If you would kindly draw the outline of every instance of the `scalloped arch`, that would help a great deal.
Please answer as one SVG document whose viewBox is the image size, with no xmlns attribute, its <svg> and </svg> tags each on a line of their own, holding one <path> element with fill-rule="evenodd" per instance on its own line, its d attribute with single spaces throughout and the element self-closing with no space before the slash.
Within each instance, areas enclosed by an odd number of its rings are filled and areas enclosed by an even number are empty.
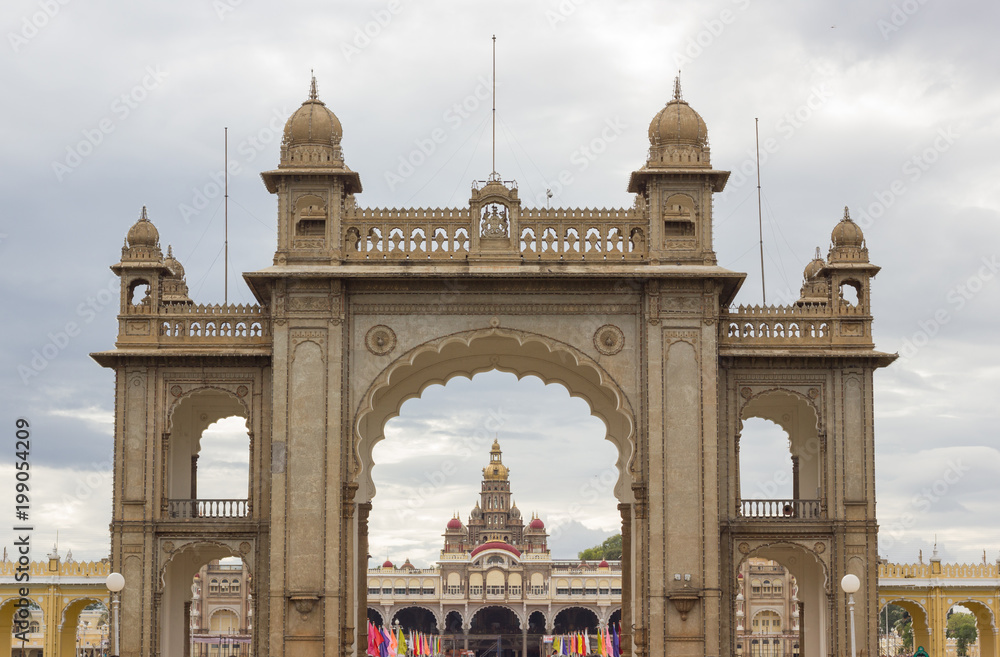
<svg viewBox="0 0 1000 657">
<path fill-rule="evenodd" d="M 790 397 L 793 404 L 799 405 L 803 403 L 813 412 L 815 419 L 815 428 L 818 434 L 823 432 L 822 416 L 819 408 L 813 400 L 800 392 L 786 388 L 778 387 L 772 387 L 758 392 L 743 401 L 739 409 L 739 423 L 741 430 L 744 420 L 752 418 L 759 418 L 769 420 L 782 427 L 788 433 L 791 428 L 786 426 L 783 422 L 758 411 L 756 407 L 761 401 L 773 396 L 783 396 Z M 746 415 L 749 411 L 752 415 Z"/>
<path fill-rule="evenodd" d="M 228 397 L 240 404 L 243 410 L 242 416 L 246 421 L 246 429 L 251 432 L 250 419 L 250 409 L 246 401 L 235 394 L 231 391 L 214 385 L 204 385 L 185 392 L 175 400 L 169 407 L 166 412 L 165 425 L 168 432 L 173 432 L 173 420 L 175 412 L 180 409 L 183 403 L 201 395 L 215 393 L 219 393 Z M 214 422 L 225 418 L 218 418 L 210 423 L 206 427 Z"/>
<path fill-rule="evenodd" d="M 488 609 L 502 609 L 512 612 L 515 616 L 518 622 L 520 628 L 524 627 L 525 622 L 521 613 L 517 610 L 509 606 L 500 604 L 489 604 L 478 608 L 471 612 L 469 616 L 469 625 L 471 628 L 471 624 L 479 613 Z"/>
<path fill-rule="evenodd" d="M 632 502 L 631 481 L 631 465 L 635 456 L 635 421 L 629 400 L 618 384 L 598 363 L 570 345 L 543 335 L 501 328 L 490 328 L 450 334 L 415 347 L 385 367 L 370 385 L 360 401 L 354 422 L 354 453 L 353 476 L 359 487 L 355 500 L 369 502 L 376 492 L 371 473 L 373 464 L 372 449 L 384 436 L 384 427 L 389 420 L 399 415 L 403 402 L 419 397 L 429 385 L 443 385 L 456 376 L 471 377 L 478 373 L 495 370 L 514 374 L 519 379 L 535 375 L 547 384 L 558 383 L 565 387 L 570 395 L 586 401 L 593 415 L 603 421 L 607 430 L 605 438 L 615 444 L 618 454 L 616 465 L 619 476 L 613 491 L 620 502 Z"/>
<path fill-rule="evenodd" d="M 427 606 L 417 603 L 408 603 L 400 605 L 395 605 L 391 607 L 391 611 L 389 615 L 390 623 L 394 620 L 397 614 L 402 611 L 409 608 L 414 608 L 421 609 L 428 612 L 433 616 L 435 625 L 439 624 L 440 620 L 436 611 Z"/>
<path fill-rule="evenodd" d="M 157 579 L 158 591 L 162 593 L 166 585 L 165 579 L 168 568 L 173 561 L 187 552 L 201 550 L 208 548 L 217 548 L 226 554 L 221 557 L 209 557 L 205 563 L 215 558 L 225 558 L 229 556 L 240 558 L 248 574 L 253 578 L 252 563 L 247 557 L 231 546 L 219 541 L 207 540 L 196 540 L 185 544 L 172 552 L 168 558 L 160 566 Z"/>
</svg>

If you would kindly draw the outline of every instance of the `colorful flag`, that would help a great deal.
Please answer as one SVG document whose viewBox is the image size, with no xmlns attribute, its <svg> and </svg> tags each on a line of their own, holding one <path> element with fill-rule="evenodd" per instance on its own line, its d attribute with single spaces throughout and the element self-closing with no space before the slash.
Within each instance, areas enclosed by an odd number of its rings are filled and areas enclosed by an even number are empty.
<svg viewBox="0 0 1000 657">
<path fill-rule="evenodd" d="M 374 624 L 369 619 L 368 624 L 368 641 L 367 654 L 371 657 L 378 657 L 378 653 L 377 646 L 375 642 Z"/>
</svg>

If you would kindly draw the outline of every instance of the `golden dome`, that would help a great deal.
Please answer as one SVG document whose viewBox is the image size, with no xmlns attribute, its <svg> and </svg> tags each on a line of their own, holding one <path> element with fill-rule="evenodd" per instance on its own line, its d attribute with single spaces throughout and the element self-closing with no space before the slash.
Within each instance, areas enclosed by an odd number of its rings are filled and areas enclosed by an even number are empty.
<svg viewBox="0 0 1000 657">
<path fill-rule="evenodd" d="M 674 96 L 661 111 L 655 115 L 649 127 L 648 133 L 650 144 L 655 147 L 670 144 L 682 144 L 700 147 L 706 147 L 708 138 L 707 127 L 702 117 L 681 98 L 679 77 L 675 81 Z"/>
<path fill-rule="evenodd" d="M 832 244 L 834 248 L 841 247 L 846 247 L 861 248 L 864 243 L 864 236 L 860 227 L 850 218 L 848 209 L 845 205 L 843 218 L 832 231 L 831 238 Z"/>
<path fill-rule="evenodd" d="M 158 246 L 159 242 L 159 237 L 158 232 L 154 225 L 148 220 L 146 207 L 143 206 L 139 220 L 130 228 L 127 234 L 128 247 L 148 247 L 153 248 Z"/>
<path fill-rule="evenodd" d="M 509 473 L 508 468 L 502 464 L 501 451 L 498 440 L 495 440 L 491 448 L 490 463 L 483 471 L 484 480 L 507 480 Z"/>
</svg>

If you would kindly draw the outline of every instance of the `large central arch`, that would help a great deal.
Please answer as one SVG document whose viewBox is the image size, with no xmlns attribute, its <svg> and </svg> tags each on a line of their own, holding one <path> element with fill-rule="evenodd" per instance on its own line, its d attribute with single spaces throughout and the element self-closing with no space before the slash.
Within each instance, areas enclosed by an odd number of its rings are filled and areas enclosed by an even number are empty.
<svg viewBox="0 0 1000 657">
<path fill-rule="evenodd" d="M 361 399 L 353 426 L 355 450 L 354 477 L 358 487 L 356 498 L 360 503 L 370 501 L 375 493 L 372 471 L 374 446 L 383 439 L 386 422 L 399 414 L 402 403 L 418 396 L 430 385 L 443 384 L 457 376 L 470 376 L 493 369 L 515 374 L 519 378 L 535 375 L 546 383 L 559 383 L 566 387 L 570 394 L 587 402 L 593 415 L 603 421 L 607 429 L 606 438 L 616 446 L 618 478 L 614 490 L 616 498 L 623 503 L 632 502 L 630 467 L 636 452 L 634 415 L 626 395 L 610 375 L 595 361 L 570 345 L 550 337 L 523 331 L 495 327 L 446 335 L 424 343 L 403 354 L 380 372 Z"/>
</svg>

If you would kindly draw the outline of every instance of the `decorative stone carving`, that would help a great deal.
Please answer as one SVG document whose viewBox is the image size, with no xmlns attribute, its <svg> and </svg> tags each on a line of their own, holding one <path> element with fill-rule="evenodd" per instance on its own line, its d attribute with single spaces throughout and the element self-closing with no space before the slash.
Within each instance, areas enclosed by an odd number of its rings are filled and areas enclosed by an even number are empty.
<svg viewBox="0 0 1000 657">
<path fill-rule="evenodd" d="M 624 335 L 621 329 L 613 325 L 610 324 L 599 327 L 594 335 L 593 341 L 596 349 L 601 353 L 605 355 L 614 355 L 620 352 L 624 346 Z"/>
<path fill-rule="evenodd" d="M 392 329 L 384 325 L 378 325 L 370 328 L 365 337 L 365 344 L 368 351 L 375 355 L 384 355 L 389 353 L 396 347 L 396 336 Z"/>
<path fill-rule="evenodd" d="M 304 616 L 308 615 L 315 607 L 319 599 L 319 595 L 309 594 L 304 594 L 302 595 L 295 595 L 289 596 L 289 599 L 300 614 Z"/>
<path fill-rule="evenodd" d="M 244 541 L 239 544 L 239 552 L 244 555 L 249 553 L 252 548 L 252 546 L 248 541 Z"/>
<path fill-rule="evenodd" d="M 180 397 L 184 390 L 179 385 L 175 385 L 170 388 L 170 393 L 175 397 Z"/>
<path fill-rule="evenodd" d="M 244 385 L 237 386 L 236 393 L 237 397 L 243 398 L 247 395 L 249 391 L 248 387 Z"/>
</svg>

